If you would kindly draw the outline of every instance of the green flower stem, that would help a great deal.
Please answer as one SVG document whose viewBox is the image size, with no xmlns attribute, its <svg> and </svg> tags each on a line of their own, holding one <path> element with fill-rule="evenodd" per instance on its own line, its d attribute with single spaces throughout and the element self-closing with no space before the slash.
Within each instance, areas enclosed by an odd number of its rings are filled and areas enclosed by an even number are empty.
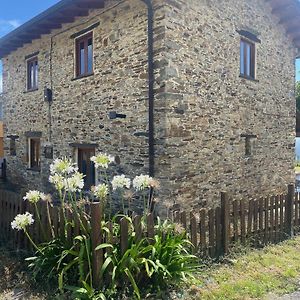
<svg viewBox="0 0 300 300">
<path fill-rule="evenodd" d="M 65 195 L 66 195 L 65 191 L 63 196 L 62 191 L 60 188 L 58 191 L 59 192 L 59 196 L 61 201 L 61 208 L 63 213 L 64 223 L 64 238 L 68 237 L 67 236 L 66 220 L 65 205 Z"/>
<path fill-rule="evenodd" d="M 124 194 L 122 190 L 123 189 L 119 189 L 119 193 L 122 203 L 123 214 L 125 215 L 125 209 L 124 198 Z"/>
<path fill-rule="evenodd" d="M 108 175 L 106 170 L 105 168 L 104 175 L 105 179 L 105 183 L 107 184 L 109 191 L 109 196 L 108 194 L 109 200 L 109 219 L 111 218 L 112 212 L 112 208 L 111 203 L 112 205 L 112 191 Z"/>
<path fill-rule="evenodd" d="M 82 220 L 81 216 L 83 215 L 81 210 L 78 210 L 77 204 L 76 201 L 77 200 L 76 193 L 74 193 L 74 199 L 71 194 L 70 192 L 69 196 L 70 196 L 71 203 L 75 213 L 76 213 L 78 219 L 80 224 L 81 229 L 87 234 L 88 232 L 83 223 Z"/>
<path fill-rule="evenodd" d="M 90 286 L 92 286 L 93 279 L 92 272 L 92 268 L 90 255 L 90 251 L 89 247 L 87 243 L 87 239 L 85 237 L 84 242 L 85 240 L 85 244 L 87 255 L 88 264 L 90 276 Z"/>
<path fill-rule="evenodd" d="M 25 227 L 24 229 L 23 229 L 25 234 L 35 249 L 41 253 L 40 249 L 38 247 L 34 242 L 28 233 Z"/>
<path fill-rule="evenodd" d="M 44 228 L 42 225 L 40 214 L 37 206 L 37 205 L 36 201 L 34 204 L 35 210 L 39 223 L 42 233 L 44 240 L 45 242 L 46 240 L 46 236 Z"/>
<path fill-rule="evenodd" d="M 143 203 L 144 207 L 144 214 L 148 214 L 147 213 L 146 209 L 147 211 L 146 204 L 146 195 L 144 191 L 143 192 L 143 201 L 144 205 Z"/>
<path fill-rule="evenodd" d="M 47 206 L 46 204 L 47 212 L 48 222 L 50 227 L 51 233 L 52 238 L 55 238 L 55 235 L 54 230 L 52 224 L 50 213 L 49 207 L 49 203 L 47 200 Z"/>
</svg>

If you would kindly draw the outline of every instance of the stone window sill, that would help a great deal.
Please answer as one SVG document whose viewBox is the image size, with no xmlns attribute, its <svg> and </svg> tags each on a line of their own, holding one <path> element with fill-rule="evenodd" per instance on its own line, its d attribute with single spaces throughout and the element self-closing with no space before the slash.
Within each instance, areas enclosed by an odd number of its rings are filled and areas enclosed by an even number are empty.
<svg viewBox="0 0 300 300">
<path fill-rule="evenodd" d="M 41 169 L 39 168 L 27 168 L 27 171 L 37 172 L 41 172 Z"/>
<path fill-rule="evenodd" d="M 38 91 L 38 88 L 34 89 L 30 89 L 23 92 L 24 93 L 28 93 Z"/>
<path fill-rule="evenodd" d="M 259 82 L 260 81 L 254 78 L 250 77 L 240 74 L 239 76 L 240 78 L 255 82 Z"/>
<path fill-rule="evenodd" d="M 79 80 L 80 79 L 90 77 L 94 75 L 94 73 L 88 73 L 90 74 L 86 74 L 75 77 L 70 80 L 72 81 Z"/>
</svg>

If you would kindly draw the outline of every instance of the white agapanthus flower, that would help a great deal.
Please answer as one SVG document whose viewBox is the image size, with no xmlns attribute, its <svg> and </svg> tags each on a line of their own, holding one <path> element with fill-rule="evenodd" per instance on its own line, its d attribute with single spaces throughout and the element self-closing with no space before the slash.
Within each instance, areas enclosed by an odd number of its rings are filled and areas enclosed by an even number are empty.
<svg viewBox="0 0 300 300">
<path fill-rule="evenodd" d="M 55 175 L 50 175 L 49 180 L 50 183 L 54 184 L 55 188 L 60 191 L 65 187 L 64 181 L 64 177 L 62 175 L 54 174 Z"/>
<path fill-rule="evenodd" d="M 51 175 L 60 175 L 64 176 L 78 171 L 78 167 L 73 163 L 71 159 L 65 158 L 63 159 L 55 159 L 51 165 L 50 166 L 50 171 Z"/>
<path fill-rule="evenodd" d="M 114 162 L 114 157 L 105 153 L 101 153 L 96 156 L 91 157 L 91 161 L 93 161 L 95 165 L 95 168 L 103 168 L 107 169 L 109 164 L 112 164 L 110 163 Z"/>
<path fill-rule="evenodd" d="M 83 189 L 84 185 L 84 178 L 83 180 L 84 175 L 81 173 L 77 172 L 73 174 L 72 177 L 65 179 L 64 186 L 65 190 L 69 192 L 79 192 Z"/>
<path fill-rule="evenodd" d="M 136 176 L 133 180 L 133 188 L 137 191 L 142 191 L 147 188 L 150 187 L 151 183 L 153 180 L 153 178 L 148 175 L 144 175 L 140 174 L 142 175 Z"/>
<path fill-rule="evenodd" d="M 118 175 L 114 176 L 111 182 L 112 186 L 113 191 L 114 190 L 126 188 L 130 189 L 131 180 L 128 178 L 123 174 L 122 175 Z"/>
<path fill-rule="evenodd" d="M 96 186 L 93 189 L 93 193 L 97 198 L 101 200 L 105 200 L 106 199 L 108 194 L 109 194 L 109 189 L 107 184 L 100 184 Z"/>
<path fill-rule="evenodd" d="M 34 222 L 33 215 L 28 212 L 24 213 L 26 214 L 18 214 L 15 218 L 11 223 L 11 225 L 12 229 L 21 230 L 25 230 L 27 226 L 32 225 Z"/>
<path fill-rule="evenodd" d="M 40 200 L 41 200 L 45 198 L 45 194 L 39 191 L 35 190 L 31 190 L 30 192 L 29 190 L 23 198 L 25 200 L 27 200 L 31 203 L 36 203 Z"/>
</svg>

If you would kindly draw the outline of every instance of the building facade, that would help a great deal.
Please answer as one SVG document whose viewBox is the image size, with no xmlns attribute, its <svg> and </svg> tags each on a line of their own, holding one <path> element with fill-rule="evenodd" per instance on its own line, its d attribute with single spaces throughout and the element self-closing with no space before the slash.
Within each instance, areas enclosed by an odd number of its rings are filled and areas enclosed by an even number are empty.
<svg viewBox="0 0 300 300">
<path fill-rule="evenodd" d="M 275 1 L 251 0 L 187 0 L 156 0 L 152 2 L 154 13 L 153 25 L 154 109 L 154 176 L 161 181 L 161 204 L 177 202 L 187 208 L 216 204 L 219 200 L 219 192 L 225 190 L 234 198 L 245 196 L 258 197 L 284 191 L 287 184 L 293 182 L 295 125 L 294 66 L 298 44 L 288 30 L 295 27 L 288 19 L 289 7 L 286 11 Z M 94 184 L 96 176 L 89 157 L 102 151 L 117 157 L 113 172 L 132 176 L 149 172 L 149 12 L 142 0 L 106 1 L 78 0 L 69 4 L 64 0 L 52 9 L 0 40 L 0 51 L 3 63 L 4 137 L 8 178 L 20 186 L 46 190 L 50 188 L 48 182 L 48 168 L 54 157 L 72 157 L 86 175 L 86 187 Z M 23 38 L 22 45 L 15 45 L 15 37 Z M 299 5 L 291 0 L 291 5 Z"/>
</svg>

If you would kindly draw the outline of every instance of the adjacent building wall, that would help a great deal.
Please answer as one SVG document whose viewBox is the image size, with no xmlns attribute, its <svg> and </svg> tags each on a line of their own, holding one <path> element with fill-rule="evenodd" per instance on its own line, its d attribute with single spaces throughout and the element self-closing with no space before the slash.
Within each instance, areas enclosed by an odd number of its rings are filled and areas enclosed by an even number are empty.
<svg viewBox="0 0 300 300">
<path fill-rule="evenodd" d="M 273 193 L 285 191 L 286 184 L 294 182 L 293 166 L 294 162 L 294 143 L 295 133 L 294 62 L 296 54 L 291 41 L 286 35 L 284 27 L 279 24 L 279 20 L 271 13 L 271 7 L 266 1 L 256 0 L 191 0 L 185 1 L 173 0 L 167 1 L 166 16 L 167 31 L 165 40 L 166 50 L 166 66 L 160 77 L 166 78 L 165 93 L 160 96 L 166 118 L 164 150 L 158 157 L 159 177 L 166 178 L 164 185 L 171 191 L 170 201 L 176 200 L 186 207 L 217 203 L 220 191 L 227 191 L 235 198 L 242 196 L 265 196 Z M 252 81 L 240 78 L 240 34 L 236 31 L 243 29 L 257 33 L 261 43 L 257 45 L 257 81 Z M 245 134 L 258 136 L 251 139 L 252 155 L 245 155 Z"/>
</svg>

